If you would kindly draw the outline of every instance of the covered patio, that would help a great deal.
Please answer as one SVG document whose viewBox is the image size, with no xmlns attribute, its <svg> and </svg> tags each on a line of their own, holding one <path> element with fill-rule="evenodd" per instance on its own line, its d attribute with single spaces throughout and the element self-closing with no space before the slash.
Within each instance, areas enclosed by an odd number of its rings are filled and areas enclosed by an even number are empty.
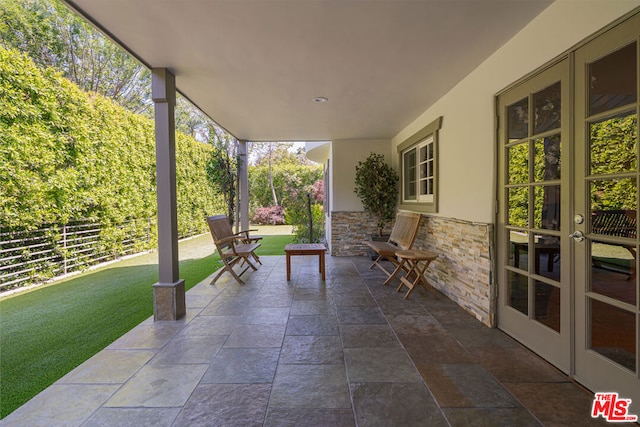
<svg viewBox="0 0 640 427">
<path fill-rule="evenodd" d="M 614 59 L 606 69 L 629 69 L 635 98 L 622 108 L 638 115 L 639 0 L 576 2 L 542 0 L 520 1 L 246 1 L 120 1 L 115 8 L 111 0 L 63 0 L 152 70 L 156 121 L 160 283 L 155 284 L 155 322 L 150 319 L 76 371 L 12 415 L 13 419 L 46 416 L 63 408 L 78 424 L 97 425 L 127 424 L 127 416 L 154 424 L 205 425 L 293 425 L 368 424 L 504 424 L 589 424 L 592 396 L 567 378 L 575 378 L 593 391 L 616 390 L 635 401 L 630 413 L 638 414 L 639 282 L 634 278 L 635 301 L 627 304 L 592 292 L 584 278 L 590 264 L 572 258 L 577 230 L 595 242 L 586 220 L 590 207 L 586 200 L 574 201 L 574 181 L 584 184 L 588 178 L 570 179 L 585 163 L 585 136 L 574 138 L 587 116 L 576 108 L 591 89 L 582 74 L 589 64 L 632 41 L 629 67 Z M 177 266 L 177 251 L 173 106 L 177 92 L 183 95 L 237 138 L 240 156 L 246 156 L 248 141 L 316 141 L 307 156 L 324 164 L 326 176 L 325 220 L 330 254 L 326 282 L 319 281 L 313 259 L 286 282 L 283 257 L 270 259 L 244 286 L 225 281 L 213 287 L 205 283 L 186 294 Z M 415 247 L 442 254 L 426 274 L 442 295 L 437 301 L 420 290 L 405 301 L 367 267 L 362 242 L 370 237 L 374 223 L 353 192 L 354 166 L 372 152 L 381 153 L 400 176 L 399 209 L 423 214 Z M 523 101 L 535 117 L 535 95 L 559 83 L 561 87 L 563 159 L 563 175 L 549 181 L 499 184 L 512 172 L 503 157 L 516 142 L 504 136 Z M 509 231 L 522 229 L 508 215 L 518 207 L 509 186 L 525 190 L 530 241 L 543 231 L 563 242 L 563 276 L 557 280 L 511 265 Z M 633 369 L 616 366 L 591 343 L 585 307 L 605 301 L 626 314 Z M 562 216 L 551 229 L 536 222 L 534 189 L 550 184 L 562 189 Z M 536 316 L 535 286 L 550 282 L 563 293 L 556 307 L 563 324 L 549 329 Z M 519 282 L 511 276 L 527 279 L 527 309 L 518 311 L 508 295 Z M 247 170 L 240 170 L 240 224 L 248 229 Z M 570 376 L 560 373 L 500 331 L 496 326 L 527 345 Z M 526 143 L 535 144 L 533 127 Z"/>
<path fill-rule="evenodd" d="M 392 286 L 382 286 L 386 276 L 377 269 L 369 270 L 370 260 L 365 257 L 327 257 L 326 281 L 321 281 L 317 268 L 317 257 L 295 257 L 291 280 L 287 283 L 284 256 L 262 257 L 263 264 L 257 272 L 247 274 L 247 283 L 241 286 L 227 274 L 213 286 L 208 278 L 186 293 L 187 316 L 178 321 L 145 321 L 1 421 L 0 425 L 57 426 L 311 426 L 568 425 L 605 425 L 604 420 L 589 418 L 593 395 L 497 329 L 488 328 L 443 295 L 417 288 L 406 301 Z"/>
<path fill-rule="evenodd" d="M 63 0 L 66 4 L 152 71 L 152 97 L 155 113 L 158 222 L 159 281 L 153 288 L 155 320 L 178 320 L 185 314 L 184 284 L 177 267 L 177 214 L 175 182 L 175 106 L 177 93 L 182 95 L 237 139 L 239 163 L 239 228 L 249 229 L 248 143 L 263 141 L 308 141 L 307 157 L 325 165 L 327 199 L 325 205 L 326 239 L 331 255 L 363 255 L 361 241 L 373 231 L 373 221 L 362 213 L 362 204 L 353 193 L 353 167 L 370 152 L 379 152 L 397 169 L 392 151 L 393 142 L 430 107 L 552 4 L 552 0 L 535 0 L 515 3 L 510 0 L 447 2 L 415 1 L 240 1 L 155 1 L 152 6 L 145 0 L 120 1 L 115 8 L 111 0 Z M 471 252 L 483 254 L 483 260 L 455 261 L 474 265 L 472 274 L 455 271 L 458 283 L 451 284 L 452 289 L 473 281 L 487 282 L 489 231 L 479 230 L 482 235 Z M 468 300 L 475 316 L 488 325 L 493 321 L 486 307 L 491 292 L 482 288 Z M 399 208 L 424 212 L 423 207 L 411 205 Z M 457 227 L 460 234 L 469 235 L 478 232 Z M 361 227 L 355 233 L 343 232 L 344 227 L 354 230 L 358 223 Z M 455 240 L 438 232 L 447 240 Z"/>
</svg>

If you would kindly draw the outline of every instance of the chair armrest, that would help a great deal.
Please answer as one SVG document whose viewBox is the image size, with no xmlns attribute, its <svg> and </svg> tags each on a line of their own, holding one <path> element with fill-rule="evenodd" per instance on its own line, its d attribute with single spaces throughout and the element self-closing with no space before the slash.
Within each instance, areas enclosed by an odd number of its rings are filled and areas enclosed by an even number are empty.
<svg viewBox="0 0 640 427">
<path fill-rule="evenodd" d="M 231 236 L 225 237 L 217 241 L 216 242 L 217 245 L 224 245 L 228 243 L 230 243 L 234 246 L 235 245 L 235 241 L 240 239 L 242 238 L 235 235 Z"/>
</svg>

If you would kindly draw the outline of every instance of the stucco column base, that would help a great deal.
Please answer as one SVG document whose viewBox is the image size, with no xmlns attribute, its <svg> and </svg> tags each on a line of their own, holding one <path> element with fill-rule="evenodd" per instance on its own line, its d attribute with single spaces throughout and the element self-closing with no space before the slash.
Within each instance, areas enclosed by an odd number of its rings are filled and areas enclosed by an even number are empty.
<svg viewBox="0 0 640 427">
<path fill-rule="evenodd" d="M 177 320 L 181 318 L 186 314 L 185 293 L 185 281 L 180 279 L 177 283 L 157 283 L 153 285 L 154 291 L 154 321 L 169 320 Z"/>
</svg>

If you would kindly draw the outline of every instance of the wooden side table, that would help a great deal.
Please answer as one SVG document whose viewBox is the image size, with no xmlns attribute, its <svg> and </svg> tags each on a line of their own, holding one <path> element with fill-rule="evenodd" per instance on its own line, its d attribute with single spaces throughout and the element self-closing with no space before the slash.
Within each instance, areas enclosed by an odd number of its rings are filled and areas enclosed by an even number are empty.
<svg viewBox="0 0 640 427">
<path fill-rule="evenodd" d="M 409 267 L 407 274 L 400 279 L 401 283 L 397 289 L 399 293 L 403 286 L 407 286 L 409 289 L 403 299 L 407 299 L 413 290 L 418 284 L 422 283 L 428 291 L 432 287 L 424 277 L 424 273 L 432 261 L 438 257 L 438 254 L 434 252 L 421 250 L 402 250 L 396 251 L 395 255 L 400 259 L 401 266 L 408 265 Z M 412 283 L 410 280 L 414 274 L 416 276 Z M 398 268 L 403 268 L 399 266 Z"/>
<path fill-rule="evenodd" d="M 325 255 L 326 249 L 323 244 L 287 244 L 285 247 L 286 259 L 287 281 L 290 280 L 291 271 L 290 258 L 295 255 L 319 255 L 319 269 L 323 282 L 325 279 Z"/>
</svg>

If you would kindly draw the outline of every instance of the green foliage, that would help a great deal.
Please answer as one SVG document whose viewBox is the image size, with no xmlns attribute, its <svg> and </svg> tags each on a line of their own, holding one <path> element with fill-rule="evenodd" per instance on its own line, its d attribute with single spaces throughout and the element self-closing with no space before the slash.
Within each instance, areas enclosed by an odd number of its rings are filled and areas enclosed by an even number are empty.
<svg viewBox="0 0 640 427">
<path fill-rule="evenodd" d="M 294 242 L 299 243 L 319 243 L 323 241 L 325 232 L 324 227 L 324 213 L 322 205 L 318 203 L 311 204 L 311 213 L 313 220 L 313 227 L 312 240 L 310 240 L 308 206 L 306 201 L 306 197 L 302 197 L 300 200 L 289 208 L 286 215 L 288 223 L 293 225 L 294 238 Z"/>
<path fill-rule="evenodd" d="M 590 127 L 590 140 L 591 142 L 590 151 L 591 175 L 598 175 L 632 171 L 637 170 L 637 124 L 636 113 L 625 117 L 616 117 L 591 124 Z"/>
<path fill-rule="evenodd" d="M 178 228 L 181 235 L 194 234 L 198 232 L 204 232 L 208 230 L 205 219 L 209 215 L 219 212 L 224 212 L 225 204 L 216 186 L 211 181 L 207 171 L 211 159 L 218 151 L 209 145 L 197 142 L 191 137 L 177 132 L 176 145 L 176 175 L 178 222 Z"/>
<path fill-rule="evenodd" d="M 115 225 L 129 219 L 154 217 L 156 212 L 155 155 L 154 125 L 151 120 L 126 110 L 110 100 L 95 94 L 88 95 L 51 68 L 40 70 L 26 55 L 0 48 L 0 224 L 5 227 L 35 228 L 44 223 L 63 224 L 72 219 L 88 218 L 102 223 Z M 206 231 L 205 217 L 222 209 L 221 197 L 215 193 L 205 173 L 213 148 L 179 133 L 176 139 L 176 162 L 179 233 L 184 234 L 194 230 Z"/>
<path fill-rule="evenodd" d="M 304 165 L 297 163 L 286 162 L 283 164 L 272 164 L 272 170 L 274 187 L 280 204 L 287 210 L 295 203 L 299 192 L 304 191 L 312 186 L 317 180 L 322 180 L 323 174 L 322 165 Z M 273 205 L 273 199 L 269 182 L 269 169 L 267 165 L 259 166 L 248 166 L 249 179 L 250 203 L 253 210 L 258 207 L 264 207 Z"/>
<path fill-rule="evenodd" d="M 58 70 L 67 78 L 78 85 L 82 90 L 95 92 L 113 100 L 131 111 L 141 113 L 151 111 L 150 82 L 150 73 L 147 69 L 99 32 L 58 0 L 0 0 L 0 38 L 2 46 L 8 49 L 17 49 L 28 54 L 40 68 L 52 67 Z"/>
<path fill-rule="evenodd" d="M 58 8 L 64 8 L 58 1 L 48 2 L 33 0 L 0 0 L 0 41 L 6 49 L 14 48 L 29 55 L 39 65 L 44 68 L 52 66 L 54 62 L 65 56 L 64 49 L 65 44 L 58 26 L 54 23 Z M 60 12 L 65 12 L 61 9 Z"/>
<path fill-rule="evenodd" d="M 239 159 L 233 156 L 227 151 L 220 148 L 216 147 L 211 150 L 205 167 L 206 173 L 211 186 L 217 188 L 223 200 L 224 208 L 227 217 L 233 219 L 235 210 L 236 190 L 237 171 Z"/>
<path fill-rule="evenodd" d="M 369 212 L 375 216 L 377 220 L 376 224 L 380 235 L 385 225 L 385 224 L 393 219 L 395 214 L 397 203 L 397 186 L 398 176 L 396 172 L 386 163 L 383 155 L 372 152 L 364 162 L 360 162 L 356 165 L 355 186 L 355 192 L 361 200 L 365 211 Z"/>
<path fill-rule="evenodd" d="M 590 124 L 589 135 L 589 169 L 587 174 L 599 178 L 589 180 L 589 191 L 592 211 L 628 209 L 635 210 L 637 206 L 637 186 L 635 178 L 620 177 L 615 175 L 635 172 L 638 166 L 637 153 L 637 120 L 635 114 L 613 117 Z M 554 228 L 549 224 L 545 224 L 545 209 L 553 209 L 553 205 L 559 202 L 559 190 L 551 186 L 542 185 L 543 181 L 560 179 L 561 163 L 560 140 L 557 134 L 541 139 L 519 143 L 509 147 L 508 180 L 509 184 L 524 184 L 509 188 L 508 193 L 509 212 L 507 222 L 515 227 L 529 227 L 529 176 L 539 185 L 532 186 L 534 199 L 533 212 L 533 228 Z M 529 149 L 534 149 L 533 167 L 529 166 Z"/>
<path fill-rule="evenodd" d="M 295 154 L 289 150 L 293 147 L 293 143 L 283 142 L 252 142 L 250 145 L 250 154 L 252 158 L 254 158 L 253 164 L 257 166 L 266 166 L 270 163 L 273 165 L 282 165 L 286 164 L 295 165 L 310 165 L 311 163 L 306 157 L 303 150 L 299 150 Z"/>
<path fill-rule="evenodd" d="M 638 166 L 637 155 L 637 121 L 635 113 L 625 117 L 617 117 L 591 124 L 590 129 L 591 152 L 590 157 L 592 175 L 600 175 L 602 179 L 592 181 L 590 190 L 592 211 L 607 210 L 628 209 L 635 210 L 637 206 L 636 196 L 637 192 L 637 186 L 635 178 L 606 178 L 607 174 L 622 173 L 636 171 Z"/>
<path fill-rule="evenodd" d="M 523 186 L 525 187 L 515 187 L 509 188 L 508 193 L 509 214 L 508 221 L 509 225 L 520 227 L 527 227 L 529 222 L 528 219 L 528 201 L 529 187 Z"/>
</svg>

